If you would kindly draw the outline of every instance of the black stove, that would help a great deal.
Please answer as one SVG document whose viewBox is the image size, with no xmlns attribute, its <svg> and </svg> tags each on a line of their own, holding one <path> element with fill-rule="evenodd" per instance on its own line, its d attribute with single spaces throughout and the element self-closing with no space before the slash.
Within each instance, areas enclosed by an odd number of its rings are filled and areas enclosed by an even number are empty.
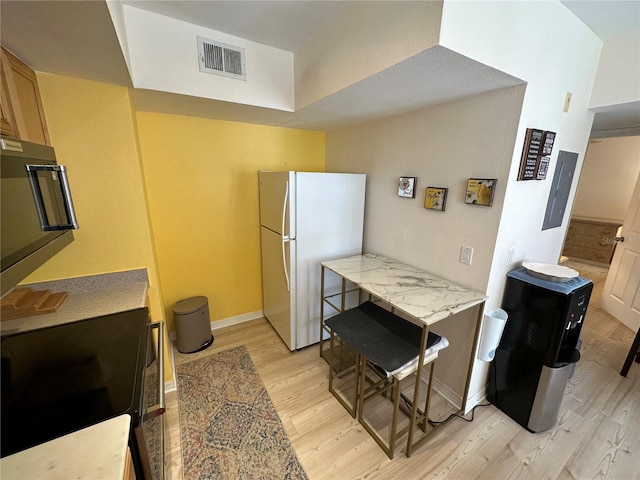
<svg viewBox="0 0 640 480">
<path fill-rule="evenodd" d="M 159 361 L 151 341 L 148 309 L 142 308 L 1 337 L 1 433 L 0 456 L 6 456 L 122 414 L 129 414 L 132 419 L 131 447 L 138 478 L 146 478 L 140 460 L 141 450 L 147 450 L 135 442 L 134 430 L 140 428 L 144 420 L 144 397 L 151 396 L 154 403 L 155 392 L 145 392 L 145 378 L 152 374 L 157 385 L 158 379 L 154 369 L 149 370 L 148 365 Z"/>
</svg>

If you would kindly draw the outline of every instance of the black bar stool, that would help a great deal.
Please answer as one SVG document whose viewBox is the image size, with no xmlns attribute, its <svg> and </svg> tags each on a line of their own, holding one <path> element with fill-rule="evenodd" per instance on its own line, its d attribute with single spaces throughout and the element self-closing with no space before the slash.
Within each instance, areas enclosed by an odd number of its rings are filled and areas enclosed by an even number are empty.
<svg viewBox="0 0 640 480">
<path fill-rule="evenodd" d="M 349 403 L 333 388 L 332 377 L 336 374 L 330 362 L 329 389 L 353 416 L 357 413 L 359 421 L 389 457 L 393 458 L 397 440 L 407 433 L 408 427 L 397 432 L 399 410 L 410 415 L 409 409 L 404 403 L 408 404 L 412 401 L 401 393 L 401 380 L 415 372 L 418 366 L 422 328 L 369 301 L 353 309 L 348 310 L 325 321 L 331 332 L 332 348 L 334 334 L 356 351 L 356 361 L 353 371 L 355 377 L 352 395 Z M 389 397 L 393 404 L 390 429 L 388 440 L 383 439 L 365 415 L 365 404 L 378 395 Z M 431 364 L 430 372 L 424 409 L 419 425 L 424 432 L 427 427 L 427 419 L 433 379 L 433 368 L 439 350 L 449 345 L 447 339 L 428 331 L 427 348 L 425 353 L 423 365 Z M 374 375 L 374 380 L 367 376 L 367 370 Z M 414 388 L 419 388 L 419 379 L 416 379 Z M 412 439 L 408 438 L 407 445 L 411 444 Z"/>
</svg>

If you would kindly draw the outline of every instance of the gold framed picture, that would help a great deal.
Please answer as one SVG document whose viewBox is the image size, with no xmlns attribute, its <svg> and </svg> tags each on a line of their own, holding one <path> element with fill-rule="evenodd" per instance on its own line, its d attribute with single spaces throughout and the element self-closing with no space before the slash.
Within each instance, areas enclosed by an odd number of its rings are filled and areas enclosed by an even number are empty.
<svg viewBox="0 0 640 480">
<path fill-rule="evenodd" d="M 415 198 L 415 190 L 417 181 L 417 177 L 409 177 L 403 176 L 399 177 L 398 186 L 398 196 L 408 198 Z"/>
<path fill-rule="evenodd" d="M 497 179 L 485 179 L 471 178 L 468 179 L 467 188 L 465 196 L 465 203 L 470 204 L 486 206 L 492 206 Z"/>
<path fill-rule="evenodd" d="M 440 187 L 426 187 L 425 200 L 424 208 L 429 209 L 440 211 L 445 211 L 448 188 Z"/>
</svg>

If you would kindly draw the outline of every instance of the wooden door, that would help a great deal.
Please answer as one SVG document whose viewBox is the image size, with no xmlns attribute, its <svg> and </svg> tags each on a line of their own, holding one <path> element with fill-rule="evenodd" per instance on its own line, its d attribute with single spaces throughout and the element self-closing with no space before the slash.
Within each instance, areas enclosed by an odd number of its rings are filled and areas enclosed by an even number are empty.
<svg viewBox="0 0 640 480">
<path fill-rule="evenodd" d="M 635 332 L 640 326 L 640 176 L 634 190 L 628 212 L 623 225 L 622 235 L 623 241 L 618 241 L 609 272 L 604 287 L 601 301 L 603 309 L 620 321 Z"/>
</svg>

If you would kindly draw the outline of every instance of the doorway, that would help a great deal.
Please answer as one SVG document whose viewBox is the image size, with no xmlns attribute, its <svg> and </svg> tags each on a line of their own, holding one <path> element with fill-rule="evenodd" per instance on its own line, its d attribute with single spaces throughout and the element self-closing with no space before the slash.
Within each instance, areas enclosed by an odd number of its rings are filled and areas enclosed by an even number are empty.
<svg viewBox="0 0 640 480">
<path fill-rule="evenodd" d="M 578 261 L 609 267 L 617 246 L 616 238 L 621 237 L 618 227 L 622 225 L 637 201 L 632 199 L 636 184 L 640 184 L 640 136 L 630 136 L 596 139 L 592 139 L 587 150 L 572 209 L 570 225 L 563 249 L 563 255 Z M 590 239 L 584 230 L 588 224 L 596 226 L 596 234 Z M 633 330 L 638 328 L 634 319 L 629 326 L 627 321 L 622 322 Z M 608 275 L 615 276 L 621 262 L 616 262 L 616 271 L 610 269 Z M 599 253 L 592 247 L 596 247 L 605 253 Z M 609 278 L 608 283 L 611 284 L 613 279 Z"/>
</svg>

